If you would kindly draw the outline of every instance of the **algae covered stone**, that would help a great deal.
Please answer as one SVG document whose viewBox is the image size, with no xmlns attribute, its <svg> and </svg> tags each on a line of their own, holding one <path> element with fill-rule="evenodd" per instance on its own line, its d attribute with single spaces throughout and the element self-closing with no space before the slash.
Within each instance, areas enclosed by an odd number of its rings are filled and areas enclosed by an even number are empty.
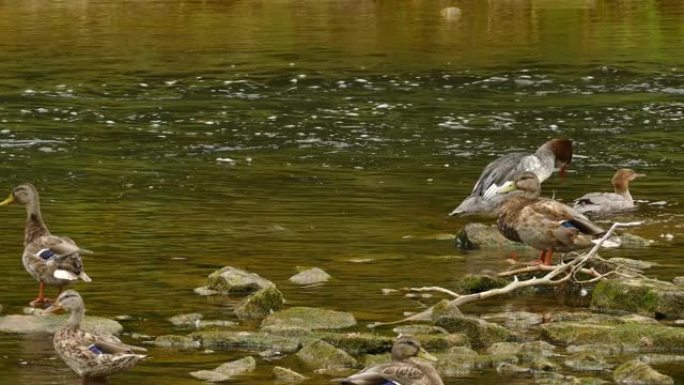
<svg viewBox="0 0 684 385">
<path fill-rule="evenodd" d="M 673 385 L 674 383 L 673 378 L 657 371 L 647 364 L 638 360 L 633 360 L 625 363 L 616 368 L 613 373 L 613 378 L 616 383 L 622 385 Z"/>
<path fill-rule="evenodd" d="M 225 363 L 212 370 L 204 370 L 192 372 L 189 374 L 193 377 L 204 381 L 213 382 L 222 382 L 231 380 L 235 376 L 244 374 L 253 371 L 256 367 L 256 362 L 254 358 L 250 356 L 234 361 Z"/>
<path fill-rule="evenodd" d="M 473 249 L 483 247 L 483 248 L 507 246 L 518 246 L 517 244 L 503 237 L 496 227 L 492 225 L 486 225 L 482 223 L 468 223 L 459 231 L 455 238 L 457 246 L 464 249 Z"/>
<path fill-rule="evenodd" d="M 261 319 L 275 311 L 280 310 L 284 304 L 284 296 L 274 285 L 260 290 L 251 294 L 243 300 L 241 304 L 236 307 L 234 312 L 238 318 L 242 320 Z"/>
<path fill-rule="evenodd" d="M 344 312 L 318 308 L 300 307 L 293 307 L 269 315 L 262 321 L 262 327 L 277 325 L 294 326 L 309 329 L 339 329 L 349 327 L 357 324 L 353 314 Z"/>
<path fill-rule="evenodd" d="M 191 339 L 201 342 L 202 347 L 209 348 L 228 348 L 232 349 L 237 348 L 259 351 L 268 350 L 284 353 L 292 353 L 298 351 L 300 347 L 300 343 L 298 339 L 289 337 L 273 335 L 266 333 L 230 331 L 224 330 L 206 331 L 200 331 L 190 334 Z"/>
<path fill-rule="evenodd" d="M 313 368 L 321 368 L 325 369 L 336 368 L 348 368 L 356 365 L 356 360 L 347 353 L 322 340 L 315 340 L 302 347 L 302 349 L 297 352 L 296 355 L 306 366 Z"/>
<path fill-rule="evenodd" d="M 631 312 L 655 318 L 666 318 L 675 319 L 684 318 L 684 288 L 670 282 L 641 278 L 632 278 L 634 279 L 603 280 L 598 283 L 593 291 L 591 305 L 593 309 Z"/>
<path fill-rule="evenodd" d="M 309 285 L 321 283 L 328 281 L 331 277 L 330 275 L 320 268 L 314 267 L 315 268 L 308 269 L 301 271 L 297 274 L 289 278 L 290 282 L 300 285 Z"/>
<path fill-rule="evenodd" d="M 290 369 L 278 366 L 275 366 L 272 372 L 276 382 L 279 383 L 298 383 L 306 380 L 306 377 L 303 375 Z"/>
<path fill-rule="evenodd" d="M 504 327 L 477 318 L 469 317 L 442 317 L 436 320 L 435 324 L 445 329 L 450 332 L 459 332 L 465 334 L 469 339 L 472 345 L 476 347 L 485 347 L 497 342 L 502 342 L 507 340 L 512 337 L 512 332 Z"/>
<path fill-rule="evenodd" d="M 375 354 L 389 351 L 394 341 L 394 338 L 390 337 L 365 333 L 325 333 L 319 338 L 351 354 L 357 355 L 360 354 Z"/>
<path fill-rule="evenodd" d="M 227 266 L 210 274 L 208 278 L 206 289 L 226 295 L 247 295 L 265 288 L 275 286 L 272 282 L 259 276 L 259 275 L 229 266 Z"/>
<path fill-rule="evenodd" d="M 458 279 L 455 284 L 454 291 L 460 294 L 470 294 L 483 292 L 489 290 L 504 287 L 511 282 L 505 278 L 479 274 L 466 274 Z"/>
<path fill-rule="evenodd" d="M 163 347 L 180 348 L 184 349 L 189 348 L 200 348 L 200 342 L 196 341 L 191 338 L 186 336 L 172 335 L 163 335 L 157 337 L 154 342 L 155 346 Z"/>
</svg>

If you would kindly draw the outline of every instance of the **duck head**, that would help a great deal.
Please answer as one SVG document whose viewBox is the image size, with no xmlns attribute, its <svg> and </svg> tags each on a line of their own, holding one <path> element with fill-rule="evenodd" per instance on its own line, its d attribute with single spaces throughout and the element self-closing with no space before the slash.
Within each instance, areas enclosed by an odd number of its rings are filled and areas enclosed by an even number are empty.
<svg viewBox="0 0 684 385">
<path fill-rule="evenodd" d="M 628 184 L 632 181 L 639 177 L 645 177 L 645 174 L 638 173 L 631 169 L 618 169 L 612 178 L 611 182 L 616 192 L 620 192 L 628 190 Z"/>
<path fill-rule="evenodd" d="M 541 183 L 535 174 L 530 172 L 524 172 L 517 175 L 512 181 L 508 181 L 497 190 L 497 194 L 505 194 L 512 191 L 521 191 L 523 195 L 529 198 L 535 198 L 539 196 L 541 189 Z"/>
<path fill-rule="evenodd" d="M 570 164 L 572 160 L 573 152 L 573 144 L 571 140 L 567 139 L 553 139 L 547 143 L 551 151 L 555 157 L 555 165 L 559 170 L 559 177 L 564 178 L 565 174 L 565 170 Z"/>
<path fill-rule="evenodd" d="M 421 346 L 420 342 L 415 337 L 406 335 L 401 335 L 394 341 L 391 351 L 391 355 L 394 361 L 403 361 L 413 357 L 417 357 L 432 361 L 437 361 L 437 358 L 426 351 Z"/>
<path fill-rule="evenodd" d="M 44 310 L 44 313 L 58 313 L 65 310 L 69 312 L 78 312 L 83 311 L 84 307 L 84 303 L 82 298 L 78 292 L 74 290 L 69 290 L 62 292 L 59 296 L 51 306 Z"/>
<path fill-rule="evenodd" d="M 37 201 L 38 194 L 36 188 L 32 184 L 28 183 L 24 183 L 15 187 L 10 194 L 8 198 L 1 202 L 0 201 L 0 206 L 10 205 L 8 204 L 16 203 L 24 205 Z"/>
</svg>

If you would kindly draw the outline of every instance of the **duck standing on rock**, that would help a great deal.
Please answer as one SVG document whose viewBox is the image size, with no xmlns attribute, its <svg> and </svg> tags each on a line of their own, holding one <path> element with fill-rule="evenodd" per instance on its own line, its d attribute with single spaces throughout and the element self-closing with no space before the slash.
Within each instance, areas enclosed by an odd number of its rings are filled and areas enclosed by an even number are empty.
<svg viewBox="0 0 684 385">
<path fill-rule="evenodd" d="M 515 177 L 513 181 L 507 183 L 499 188 L 499 195 L 516 190 L 520 192 L 504 200 L 499 210 L 497 225 L 498 229 L 507 239 L 525 244 L 541 251 L 539 262 L 545 265 L 551 265 L 553 251 L 567 252 L 593 247 L 596 236 L 606 233 L 603 229 L 592 222 L 587 218 L 570 207 L 560 202 L 551 199 L 540 198 L 541 184 L 535 173 L 523 172 Z M 607 246 L 616 246 L 618 245 L 603 243 Z"/>
<path fill-rule="evenodd" d="M 564 177 L 564 170 L 571 162 L 573 154 L 573 142 L 568 139 L 551 139 L 538 148 L 534 154 L 522 153 L 513 153 L 505 155 L 489 163 L 482 172 L 471 193 L 460 205 L 449 214 L 450 216 L 481 213 L 486 214 L 494 214 L 503 198 L 497 194 L 497 190 L 507 182 L 512 181 L 514 176 L 525 171 L 533 173 L 542 182 L 552 174 L 555 167 L 560 169 L 559 175 Z"/>
<path fill-rule="evenodd" d="M 46 309 L 43 313 L 55 313 L 61 310 L 70 311 L 70 316 L 65 326 L 56 332 L 53 338 L 54 348 L 62 360 L 75 372 L 84 379 L 90 379 L 104 381 L 107 376 L 121 372 L 131 368 L 148 356 L 135 352 L 146 352 L 145 348 L 125 344 L 113 335 L 101 333 L 92 333 L 82 330 L 80 326 L 85 314 L 85 305 L 79 293 L 73 290 L 67 290 L 60 295 L 52 306 Z"/>
<path fill-rule="evenodd" d="M 378 365 L 367 368 L 360 372 L 346 378 L 332 380 L 345 385 L 444 385 L 436 369 L 430 364 L 419 360 L 414 357 L 422 358 L 431 361 L 437 361 L 437 358 L 425 351 L 415 337 L 404 335 L 397 338 L 393 344 L 391 351 L 392 362 Z"/>
<path fill-rule="evenodd" d="M 629 190 L 629 182 L 633 181 L 638 177 L 644 177 L 646 174 L 640 174 L 631 169 L 618 169 L 611 180 L 614 189 L 614 193 L 606 192 L 597 192 L 587 194 L 575 200 L 573 208 L 577 211 L 583 214 L 603 215 L 627 211 L 634 208 L 634 201 Z"/>
<path fill-rule="evenodd" d="M 86 282 L 91 282 L 90 278 L 84 271 L 80 255 L 89 251 L 79 248 L 71 238 L 51 235 L 42 218 L 38 193 L 35 187 L 28 182 L 15 187 L 7 199 L 0 203 L 0 207 L 14 203 L 25 205 L 27 213 L 25 229 L 24 249 L 22 257 L 23 264 L 28 273 L 39 282 L 39 292 L 37 298 L 30 302 L 31 307 L 43 307 L 53 301 L 44 296 L 45 285 L 57 286 L 62 291 L 63 287 L 76 280 L 80 279 Z"/>
</svg>

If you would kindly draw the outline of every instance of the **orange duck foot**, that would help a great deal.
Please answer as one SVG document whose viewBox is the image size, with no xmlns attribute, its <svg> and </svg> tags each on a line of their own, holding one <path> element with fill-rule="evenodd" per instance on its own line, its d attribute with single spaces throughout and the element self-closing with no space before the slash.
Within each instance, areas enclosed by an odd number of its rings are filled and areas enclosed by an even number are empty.
<svg viewBox="0 0 684 385">
<path fill-rule="evenodd" d="M 39 308 L 43 309 L 48 307 L 55 302 L 54 301 L 54 300 L 44 297 L 38 297 L 29 303 L 30 306 L 34 308 Z"/>
</svg>

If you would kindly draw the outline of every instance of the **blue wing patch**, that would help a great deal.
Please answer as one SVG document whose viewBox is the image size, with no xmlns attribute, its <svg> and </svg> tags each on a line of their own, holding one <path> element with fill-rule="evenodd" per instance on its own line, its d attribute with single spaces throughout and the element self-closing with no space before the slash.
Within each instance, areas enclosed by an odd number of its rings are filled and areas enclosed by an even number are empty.
<svg viewBox="0 0 684 385">
<path fill-rule="evenodd" d="M 569 221 L 565 221 L 561 223 L 561 226 L 567 228 L 577 228 Z"/>
<path fill-rule="evenodd" d="M 88 348 L 89 350 L 97 355 L 105 354 L 104 353 L 104 352 L 94 344 L 91 344 Z"/>
<path fill-rule="evenodd" d="M 41 249 L 37 254 L 39 257 L 46 261 L 52 258 L 57 254 L 50 249 L 48 248 L 44 248 L 46 249 Z"/>
</svg>

